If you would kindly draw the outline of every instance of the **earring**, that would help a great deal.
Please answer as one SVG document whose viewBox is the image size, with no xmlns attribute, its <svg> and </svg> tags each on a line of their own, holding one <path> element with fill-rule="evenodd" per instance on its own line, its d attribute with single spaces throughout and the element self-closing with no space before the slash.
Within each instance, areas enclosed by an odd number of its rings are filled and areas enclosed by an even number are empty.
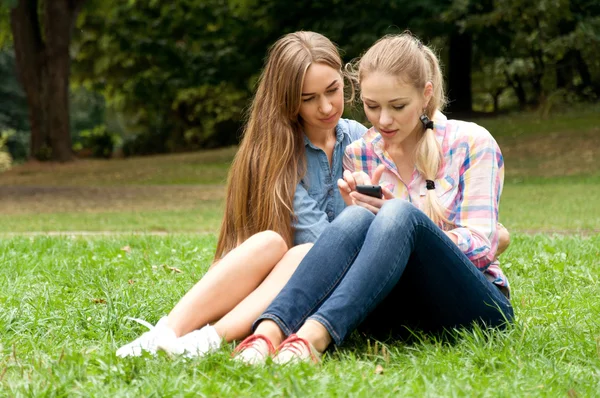
<svg viewBox="0 0 600 398">
<path fill-rule="evenodd" d="M 420 116 L 420 120 L 423 125 L 425 129 L 434 129 L 434 125 L 433 121 L 428 118 L 428 116 L 424 113 Z"/>
</svg>

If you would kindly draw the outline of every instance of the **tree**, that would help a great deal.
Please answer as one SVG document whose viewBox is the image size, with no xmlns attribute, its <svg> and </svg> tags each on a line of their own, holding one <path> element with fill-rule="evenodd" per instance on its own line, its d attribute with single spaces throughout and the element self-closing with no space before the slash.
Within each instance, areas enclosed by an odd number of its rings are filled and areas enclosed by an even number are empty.
<svg viewBox="0 0 600 398">
<path fill-rule="evenodd" d="M 503 74 L 506 82 L 513 90 L 521 108 L 543 104 L 554 93 L 560 90 L 574 92 L 589 98 L 597 97 L 600 90 L 598 79 L 598 54 L 596 49 L 600 47 L 600 3 L 596 0 L 544 0 L 533 3 L 521 0 L 487 1 L 473 2 L 469 12 L 457 17 L 458 23 L 473 34 L 478 59 L 481 64 L 493 65 L 498 72 Z M 457 4 L 464 4 L 464 0 L 455 0 Z"/>
<path fill-rule="evenodd" d="M 69 81 L 71 62 L 69 51 L 74 23 L 85 0 L 19 0 L 11 2 L 13 7 L 10 13 L 10 22 L 14 46 L 18 76 L 26 94 L 29 108 L 29 116 L 31 132 L 30 155 L 41 160 L 51 159 L 63 162 L 73 160 L 69 122 Z"/>
</svg>

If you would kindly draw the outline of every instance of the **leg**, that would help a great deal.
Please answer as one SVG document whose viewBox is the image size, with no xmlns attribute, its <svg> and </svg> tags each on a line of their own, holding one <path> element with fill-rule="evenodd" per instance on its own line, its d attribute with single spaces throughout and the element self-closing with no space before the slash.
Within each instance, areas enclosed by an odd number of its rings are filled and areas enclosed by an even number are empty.
<svg viewBox="0 0 600 398">
<path fill-rule="evenodd" d="M 385 204 L 369 228 L 363 247 L 347 274 L 333 293 L 309 320 L 317 321 L 325 327 L 335 342 L 339 344 L 397 286 L 407 267 L 411 258 L 417 259 L 411 265 L 411 278 L 408 282 L 413 284 L 415 290 L 420 290 L 431 313 L 418 314 L 432 327 L 446 327 L 467 326 L 476 321 L 484 323 L 489 326 L 497 326 L 512 318 L 512 308 L 508 300 L 469 260 L 447 236 L 423 213 L 411 204 L 401 200 L 394 200 Z M 396 303 L 397 307 L 415 304 L 421 297 L 413 297 L 409 303 Z M 397 313 L 388 313 L 387 318 L 393 320 Z"/>
<path fill-rule="evenodd" d="M 256 289 L 282 258 L 287 250 L 287 246 L 283 240 L 277 233 L 270 231 L 265 231 L 254 235 L 230 252 L 215 266 L 181 299 L 170 313 L 167 320 L 166 326 L 174 331 L 177 336 L 182 336 L 202 326 L 219 319 L 230 311 Z"/>
<path fill-rule="evenodd" d="M 239 340 L 244 338 L 251 334 L 251 330 L 252 324 L 256 319 L 267 307 L 286 284 L 306 254 L 312 246 L 312 244 L 304 244 L 290 249 L 263 282 L 257 288 L 232 310 L 213 325 L 217 331 L 217 333 L 228 341 Z"/>
<path fill-rule="evenodd" d="M 199 330 L 194 330 L 223 316 L 250 294 L 266 277 L 287 251 L 287 246 L 284 241 L 276 232 L 265 231 L 254 235 L 230 252 L 199 281 L 179 302 L 167 317 L 162 318 L 155 327 L 146 323 L 150 330 L 131 342 L 119 348 L 116 354 L 123 357 L 140 355 L 144 350 L 153 353 L 158 349 L 179 354 L 186 352 L 192 356 L 201 355 L 220 345 L 220 337 L 213 327 L 205 327 Z"/>
<path fill-rule="evenodd" d="M 296 331 L 304 322 L 308 316 L 315 312 L 337 286 L 361 249 L 367 231 L 375 216 L 369 211 L 359 206 L 352 206 L 345 209 L 325 230 L 300 264 L 297 270 L 286 285 L 264 313 L 257 321 L 256 334 L 262 334 L 268 337 L 276 347 L 284 337 Z"/>
</svg>

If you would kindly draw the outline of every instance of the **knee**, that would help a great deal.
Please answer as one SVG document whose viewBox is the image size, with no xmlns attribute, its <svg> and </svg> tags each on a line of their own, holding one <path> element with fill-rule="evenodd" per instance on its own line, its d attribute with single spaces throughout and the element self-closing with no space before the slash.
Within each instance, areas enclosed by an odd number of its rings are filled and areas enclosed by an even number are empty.
<svg viewBox="0 0 600 398">
<path fill-rule="evenodd" d="M 280 234 L 274 231 L 270 230 L 265 230 L 254 235 L 249 239 L 256 240 L 259 244 L 260 248 L 263 249 L 279 252 L 283 255 L 288 249 L 286 242 Z"/>
<path fill-rule="evenodd" d="M 404 225 L 408 223 L 413 223 L 423 216 L 426 217 L 426 215 L 410 202 L 402 199 L 394 199 L 388 201 L 383 205 L 378 214 L 378 218 L 390 220 L 396 227 L 400 224 Z"/>
<path fill-rule="evenodd" d="M 355 205 L 351 205 L 353 206 L 346 207 L 343 211 L 334 221 L 335 225 L 339 225 L 343 228 L 355 229 L 364 227 L 368 228 L 368 227 L 376 216 L 372 212 L 363 207 Z"/>
<path fill-rule="evenodd" d="M 291 255 L 300 259 L 304 257 L 313 246 L 313 243 L 306 243 L 299 245 L 295 246 L 288 250 L 289 255 Z"/>
</svg>

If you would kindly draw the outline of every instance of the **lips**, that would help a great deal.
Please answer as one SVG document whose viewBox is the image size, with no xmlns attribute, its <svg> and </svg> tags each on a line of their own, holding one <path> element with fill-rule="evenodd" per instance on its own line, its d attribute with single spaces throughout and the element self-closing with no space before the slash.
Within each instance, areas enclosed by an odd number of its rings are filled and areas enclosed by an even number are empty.
<svg viewBox="0 0 600 398">
<path fill-rule="evenodd" d="M 333 115 L 327 118 L 322 119 L 318 119 L 322 122 L 324 122 L 326 123 L 334 121 L 337 117 L 337 113 L 334 113 Z"/>
<path fill-rule="evenodd" d="M 395 134 L 398 130 L 397 129 L 395 130 L 391 130 L 379 129 L 379 132 L 385 135 L 391 135 Z"/>
</svg>

